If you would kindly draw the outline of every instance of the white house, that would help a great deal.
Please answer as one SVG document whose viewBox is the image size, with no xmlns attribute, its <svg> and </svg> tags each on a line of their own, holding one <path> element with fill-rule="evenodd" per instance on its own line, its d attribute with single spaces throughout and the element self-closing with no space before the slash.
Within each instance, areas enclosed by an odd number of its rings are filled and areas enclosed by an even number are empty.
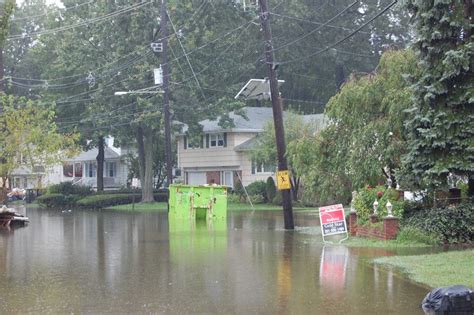
<svg viewBox="0 0 474 315">
<path fill-rule="evenodd" d="M 248 153 L 253 147 L 255 136 L 264 131 L 265 124 L 273 120 L 272 108 L 259 107 L 245 107 L 244 112 L 247 119 L 233 112 L 229 114 L 235 124 L 233 128 L 224 129 L 218 125 L 218 120 L 205 120 L 200 122 L 204 134 L 197 136 L 197 143 L 192 141 L 193 137 L 187 134 L 187 127 L 177 138 L 177 166 L 181 172 L 182 180 L 187 184 L 220 184 L 232 187 L 241 180 L 244 187 L 257 180 L 265 180 L 270 176 L 275 176 L 275 166 L 258 163 L 253 163 Z M 305 121 L 314 120 L 323 124 L 324 114 L 303 116 Z"/>
<path fill-rule="evenodd" d="M 39 166 L 32 169 L 25 164 L 15 170 L 12 174 L 12 188 L 22 188 L 26 189 L 43 188 L 53 184 L 70 181 L 78 185 L 89 186 L 95 188 L 97 187 L 97 165 L 96 158 L 99 150 L 95 148 L 87 151 L 83 151 L 78 155 L 72 158 L 67 159 L 60 164 L 47 168 Z M 104 189 L 116 189 L 127 185 L 127 179 L 129 168 L 126 157 L 130 151 L 126 149 L 114 147 L 112 137 L 106 139 L 104 166 Z"/>
</svg>

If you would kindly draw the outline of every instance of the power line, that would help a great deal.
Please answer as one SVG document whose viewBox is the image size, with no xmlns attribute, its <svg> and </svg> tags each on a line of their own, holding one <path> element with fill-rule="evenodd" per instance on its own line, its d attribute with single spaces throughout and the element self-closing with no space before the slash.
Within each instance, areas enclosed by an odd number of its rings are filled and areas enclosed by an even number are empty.
<svg viewBox="0 0 474 315">
<path fill-rule="evenodd" d="M 87 2 L 81 3 L 69 6 L 69 7 L 60 8 L 58 7 L 54 7 L 53 9 L 66 11 L 78 8 L 89 4 L 94 3 L 94 1 L 89 1 Z M 46 13 L 30 16 L 16 18 L 12 18 L 12 21 L 25 20 L 25 19 L 30 20 L 39 17 L 44 16 L 52 12 L 44 12 Z"/>
<path fill-rule="evenodd" d="M 320 50 L 305 56 L 290 60 L 278 63 L 281 65 L 292 63 L 298 61 L 304 60 L 315 56 L 325 52 L 336 46 L 355 35 L 357 33 L 363 28 L 369 24 L 382 15 L 392 7 L 399 1 L 395 0 L 387 6 L 380 12 L 363 24 L 358 28 L 351 33 L 340 40 Z"/>
<path fill-rule="evenodd" d="M 193 75 L 198 87 L 200 90 L 203 98 L 206 99 L 206 97 L 202 89 L 199 81 L 193 68 L 188 55 L 186 52 L 184 47 L 181 41 L 179 36 L 177 36 L 177 39 L 183 52 L 189 66 L 193 74 Z M 176 34 L 176 30 L 169 14 L 167 14 L 169 20 L 172 27 L 174 33 Z"/>
<path fill-rule="evenodd" d="M 358 3 L 359 3 L 359 0 L 356 0 L 348 6 L 324 23 L 320 25 L 316 28 L 291 41 L 273 49 L 273 51 L 276 51 L 293 44 L 307 37 L 316 32 L 335 20 L 342 15 L 348 10 L 350 9 Z"/>
<path fill-rule="evenodd" d="M 115 11 L 96 18 L 92 18 L 85 21 L 70 25 L 47 30 L 37 31 L 25 34 L 15 34 L 7 37 L 7 40 L 21 39 L 25 37 L 30 37 L 40 35 L 51 34 L 83 26 L 87 26 L 91 24 L 103 22 L 109 19 L 137 9 L 152 3 L 151 1 L 140 3 L 124 8 Z"/>
</svg>

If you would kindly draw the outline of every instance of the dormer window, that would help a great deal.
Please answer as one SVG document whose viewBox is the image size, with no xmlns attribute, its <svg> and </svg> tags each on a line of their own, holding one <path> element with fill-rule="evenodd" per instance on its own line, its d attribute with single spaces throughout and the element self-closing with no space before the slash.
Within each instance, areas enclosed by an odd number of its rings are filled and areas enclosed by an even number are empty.
<svg viewBox="0 0 474 315">
<path fill-rule="evenodd" d="M 216 134 L 210 134 L 209 137 L 209 147 L 224 147 L 224 143 L 225 143 L 224 139 L 224 135 L 223 133 L 220 133 Z"/>
</svg>

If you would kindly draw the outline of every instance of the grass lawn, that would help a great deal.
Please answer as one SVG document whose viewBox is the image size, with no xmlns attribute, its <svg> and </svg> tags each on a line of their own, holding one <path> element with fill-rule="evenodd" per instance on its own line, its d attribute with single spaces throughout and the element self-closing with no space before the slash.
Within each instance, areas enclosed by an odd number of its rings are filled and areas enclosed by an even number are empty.
<svg viewBox="0 0 474 315">
<path fill-rule="evenodd" d="M 107 210 L 132 211 L 147 212 L 167 210 L 167 204 L 163 202 L 159 202 L 157 203 L 136 203 L 134 206 L 134 210 L 132 210 L 132 204 L 119 205 L 115 206 L 107 207 Z M 252 209 L 249 204 L 241 203 L 228 203 L 228 211 L 251 211 Z M 254 207 L 256 211 L 269 211 L 282 210 L 282 207 L 269 204 L 255 204 Z M 316 208 L 293 207 L 294 211 L 307 211 L 316 210 Z"/>
<path fill-rule="evenodd" d="M 454 251 L 428 255 L 406 256 L 397 256 L 377 258 L 373 261 L 378 264 L 394 266 L 399 268 L 408 275 L 410 279 L 434 287 L 457 285 L 464 285 L 474 289 L 474 270 L 473 266 L 474 258 L 474 250 L 464 250 L 462 251 Z"/>
<path fill-rule="evenodd" d="M 350 237 L 348 240 L 343 242 L 342 244 L 349 247 L 382 248 L 390 248 L 413 247 L 431 247 L 433 246 L 423 243 L 413 242 L 393 240 L 386 240 L 388 241 L 380 240 L 370 239 L 358 237 Z"/>
</svg>

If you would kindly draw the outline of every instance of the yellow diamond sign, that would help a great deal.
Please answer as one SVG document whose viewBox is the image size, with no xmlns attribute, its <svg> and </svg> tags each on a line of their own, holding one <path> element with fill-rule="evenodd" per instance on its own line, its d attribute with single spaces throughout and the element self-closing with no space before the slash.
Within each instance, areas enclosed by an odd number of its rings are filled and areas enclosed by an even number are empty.
<svg viewBox="0 0 474 315">
<path fill-rule="evenodd" d="M 291 189 L 291 184 L 289 176 L 289 172 L 288 170 L 284 170 L 282 171 L 278 171 L 277 174 L 277 186 L 278 190 L 286 190 Z"/>
</svg>

